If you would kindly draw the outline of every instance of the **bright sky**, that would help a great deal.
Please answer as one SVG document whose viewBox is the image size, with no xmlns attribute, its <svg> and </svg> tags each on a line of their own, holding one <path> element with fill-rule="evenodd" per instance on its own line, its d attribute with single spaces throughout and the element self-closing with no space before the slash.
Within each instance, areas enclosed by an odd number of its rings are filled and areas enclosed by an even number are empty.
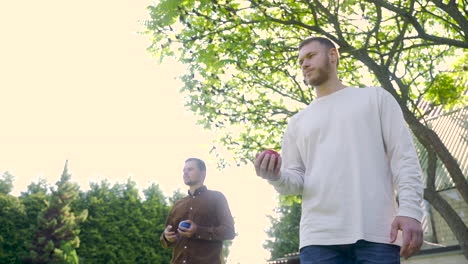
<svg viewBox="0 0 468 264">
<path fill-rule="evenodd" d="M 232 166 L 222 171 L 216 170 L 216 162 L 209 152 L 212 140 L 216 135 L 195 125 L 196 118 L 184 108 L 183 96 L 177 92 L 182 84 L 173 78 L 183 73 L 184 68 L 175 62 L 167 60 L 159 66 L 146 50 L 149 45 L 148 36 L 136 34 L 144 28 L 138 22 L 149 18 L 145 7 L 152 3 L 148 0 L 95 1 L 87 0 L 79 1 L 48 0 L 44 1 L 0 1 L 0 29 L 2 41 L 0 51 L 0 118 L 1 122 L 0 143 L 0 174 L 8 170 L 16 177 L 13 195 L 19 195 L 32 182 L 41 177 L 53 185 L 60 177 L 65 161 L 69 159 L 69 169 L 72 174 L 72 180 L 79 183 L 83 191 L 89 188 L 89 182 L 98 182 L 104 179 L 124 183 L 129 176 L 136 182 L 138 187 L 143 188 L 154 182 L 159 184 L 167 196 L 180 187 L 185 191 L 181 173 L 184 161 L 187 157 L 199 157 L 207 161 L 208 171 L 206 185 L 225 194 L 235 217 L 237 236 L 231 248 L 230 263 L 263 263 L 270 254 L 261 246 L 266 238 L 264 230 L 270 226 L 267 216 L 277 203 L 275 190 L 265 182 L 255 177 L 252 165 L 238 167 Z"/>
</svg>

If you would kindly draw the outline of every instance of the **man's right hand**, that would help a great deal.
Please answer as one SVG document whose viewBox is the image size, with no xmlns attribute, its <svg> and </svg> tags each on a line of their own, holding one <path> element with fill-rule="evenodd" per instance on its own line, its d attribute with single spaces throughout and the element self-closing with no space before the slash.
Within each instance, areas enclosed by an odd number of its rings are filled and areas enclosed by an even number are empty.
<svg viewBox="0 0 468 264">
<path fill-rule="evenodd" d="M 171 231 L 173 226 L 169 225 L 165 228 L 164 233 L 164 237 L 166 240 L 167 241 L 171 243 L 176 242 L 178 238 L 177 239 L 177 234 L 173 231 Z"/>
<path fill-rule="evenodd" d="M 279 155 L 276 159 L 276 156 L 274 155 L 267 154 L 264 152 L 261 153 L 256 155 L 255 166 L 255 168 L 257 176 L 273 181 L 279 180 L 280 176 L 281 161 L 281 157 Z M 275 167 L 275 163 L 277 163 L 276 165 Z"/>
</svg>

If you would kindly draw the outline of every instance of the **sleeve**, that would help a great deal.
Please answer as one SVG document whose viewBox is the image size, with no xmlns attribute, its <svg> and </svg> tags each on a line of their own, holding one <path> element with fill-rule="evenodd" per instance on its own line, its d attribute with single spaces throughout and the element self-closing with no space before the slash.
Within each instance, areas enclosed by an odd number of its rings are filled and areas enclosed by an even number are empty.
<svg viewBox="0 0 468 264">
<path fill-rule="evenodd" d="M 390 162 L 390 166 L 393 177 L 393 182 L 397 189 L 399 200 L 399 204 L 398 215 L 410 217 L 415 219 L 421 222 L 423 216 L 422 205 L 423 195 L 422 172 L 413 142 L 412 136 L 405 122 L 401 108 L 391 94 L 379 87 L 381 93 L 380 104 L 380 111 L 382 130 L 382 134 L 387 155 Z"/>
<path fill-rule="evenodd" d="M 164 236 L 164 231 L 163 231 L 160 237 L 160 242 L 162 247 L 164 248 L 168 248 L 173 247 L 176 243 L 177 242 L 170 243 L 172 242 L 167 241 Z M 169 215 L 166 220 L 166 224 L 164 227 L 164 228 L 168 226 L 168 225 L 172 225 L 174 228 L 174 225 L 170 223 L 172 223 L 172 214 L 173 216 L 175 205 L 171 210 Z"/>
<path fill-rule="evenodd" d="M 303 190 L 304 181 L 305 167 L 301 156 L 300 151 L 296 142 L 296 133 L 294 125 L 295 117 L 293 117 L 290 121 L 283 136 L 282 149 L 281 151 L 282 163 L 280 179 L 276 181 L 269 181 L 280 194 L 287 195 L 295 195 L 302 194 Z"/>
<path fill-rule="evenodd" d="M 171 243 L 165 239 L 164 234 L 164 232 L 163 232 L 160 237 L 160 242 L 163 248 L 169 248 L 173 246 L 174 246 L 175 243 Z"/>
<path fill-rule="evenodd" d="M 195 239 L 212 240 L 222 241 L 225 240 L 232 240 L 235 236 L 234 221 L 229 208 L 227 201 L 225 197 L 222 193 L 217 192 L 216 203 L 216 214 L 217 222 L 220 224 L 216 226 L 206 226 L 198 225 L 197 230 L 195 234 Z"/>
</svg>

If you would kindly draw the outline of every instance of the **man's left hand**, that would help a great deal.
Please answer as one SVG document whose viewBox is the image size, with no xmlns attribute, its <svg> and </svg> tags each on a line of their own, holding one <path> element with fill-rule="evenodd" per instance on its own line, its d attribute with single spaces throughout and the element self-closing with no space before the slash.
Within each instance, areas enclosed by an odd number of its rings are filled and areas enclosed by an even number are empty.
<svg viewBox="0 0 468 264">
<path fill-rule="evenodd" d="M 390 243 L 393 243 L 397 239 L 398 230 L 402 230 L 403 239 L 403 243 L 400 251 L 400 255 L 406 259 L 407 259 L 419 251 L 423 243 L 423 232 L 422 227 L 420 222 L 413 218 L 404 216 L 397 216 L 394 220 L 391 226 L 391 233 L 390 235 L 391 239 Z"/>
<path fill-rule="evenodd" d="M 178 231 L 180 235 L 181 236 L 189 238 L 195 235 L 195 234 L 197 230 L 197 226 L 193 221 L 189 220 L 183 220 L 183 222 L 186 222 L 190 224 L 190 226 L 191 227 L 187 228 L 180 226 L 178 226 Z"/>
</svg>

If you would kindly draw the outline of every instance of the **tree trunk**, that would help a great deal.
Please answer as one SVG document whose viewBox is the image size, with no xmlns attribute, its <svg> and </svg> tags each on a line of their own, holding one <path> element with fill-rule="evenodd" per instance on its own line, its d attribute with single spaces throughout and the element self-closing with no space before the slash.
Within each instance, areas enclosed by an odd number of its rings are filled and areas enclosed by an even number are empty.
<svg viewBox="0 0 468 264">
<path fill-rule="evenodd" d="M 447 201 L 437 191 L 426 188 L 424 192 L 424 199 L 426 200 L 433 206 L 446 222 L 452 231 L 458 241 L 464 256 L 468 261 L 468 228 L 465 224 L 461 218 Z"/>
<path fill-rule="evenodd" d="M 434 131 L 427 127 L 421 124 L 411 112 L 410 114 L 408 109 L 403 110 L 405 114 L 405 118 L 407 121 L 414 134 L 418 139 L 421 144 L 427 149 L 433 149 L 438 157 L 442 162 L 445 166 L 455 184 L 455 186 L 463 198 L 468 205 L 468 182 L 463 174 L 459 165 L 439 137 Z"/>
</svg>

